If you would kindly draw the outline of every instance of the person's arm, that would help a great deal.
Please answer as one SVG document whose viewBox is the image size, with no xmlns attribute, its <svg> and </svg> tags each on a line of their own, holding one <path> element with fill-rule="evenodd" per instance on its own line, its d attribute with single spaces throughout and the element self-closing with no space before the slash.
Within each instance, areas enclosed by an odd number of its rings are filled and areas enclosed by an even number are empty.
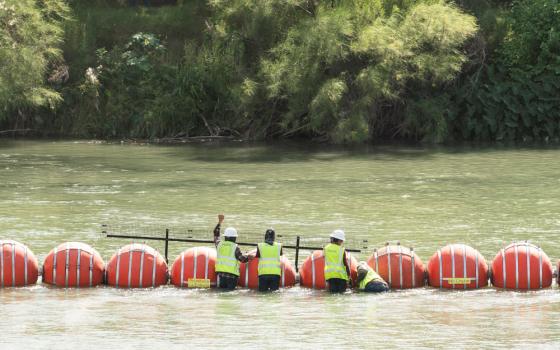
<svg viewBox="0 0 560 350">
<path fill-rule="evenodd" d="M 213 232 L 214 236 L 214 242 L 216 246 L 217 246 L 220 241 L 219 236 L 220 238 L 220 229 L 224 219 L 224 215 L 223 214 L 219 214 L 218 217 L 218 223 L 215 228 Z"/>
<path fill-rule="evenodd" d="M 243 263 L 245 263 L 249 260 L 247 255 L 244 255 L 241 251 L 239 247 L 237 247 L 235 252 L 235 256 L 237 260 Z"/>
<path fill-rule="evenodd" d="M 260 252 L 259 247 L 257 244 L 257 249 L 256 253 L 255 258 L 260 258 Z"/>
<path fill-rule="evenodd" d="M 346 269 L 346 271 L 350 281 L 352 280 L 351 277 L 351 272 L 350 268 L 348 264 L 347 253 L 348 252 L 344 251 L 343 259 L 344 265 Z"/>
</svg>

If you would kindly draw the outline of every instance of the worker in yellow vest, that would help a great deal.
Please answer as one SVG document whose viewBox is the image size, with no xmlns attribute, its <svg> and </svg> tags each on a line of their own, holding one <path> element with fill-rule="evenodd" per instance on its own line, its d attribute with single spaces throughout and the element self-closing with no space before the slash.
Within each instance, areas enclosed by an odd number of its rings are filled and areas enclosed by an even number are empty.
<svg viewBox="0 0 560 350">
<path fill-rule="evenodd" d="M 348 283 L 351 283 L 350 272 L 346 252 L 343 246 L 343 242 L 345 241 L 345 235 L 344 231 L 339 229 L 332 232 L 330 236 L 330 243 L 325 246 L 323 250 L 325 262 L 324 271 L 324 275 L 330 292 L 337 293 L 341 293 L 345 291 Z"/>
<path fill-rule="evenodd" d="M 240 273 L 239 266 L 239 262 L 248 262 L 248 257 L 242 253 L 236 242 L 238 235 L 237 230 L 232 227 L 228 227 L 224 232 L 224 241 L 220 240 L 220 228 L 225 216 L 221 213 L 218 217 L 219 221 L 214 230 L 214 240 L 217 252 L 217 258 L 215 266 L 215 270 L 217 274 L 217 284 L 218 288 L 228 290 L 234 290 L 237 285 Z"/>
<path fill-rule="evenodd" d="M 359 291 L 374 293 L 385 292 L 389 290 L 389 286 L 382 277 L 373 270 L 368 264 L 364 262 L 360 262 L 357 269 L 357 282 Z"/>
<path fill-rule="evenodd" d="M 259 291 L 263 292 L 266 291 L 275 291 L 279 289 L 281 276 L 282 275 L 280 258 L 282 255 L 282 245 L 275 241 L 275 231 L 271 228 L 265 232 L 265 243 L 258 243 L 256 257 L 259 258 L 258 269 Z"/>
</svg>

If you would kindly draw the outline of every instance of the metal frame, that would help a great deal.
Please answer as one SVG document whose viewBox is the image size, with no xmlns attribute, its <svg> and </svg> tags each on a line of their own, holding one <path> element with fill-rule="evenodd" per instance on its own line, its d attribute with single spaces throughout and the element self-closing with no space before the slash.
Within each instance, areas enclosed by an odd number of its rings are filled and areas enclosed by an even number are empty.
<svg viewBox="0 0 560 350">
<path fill-rule="evenodd" d="M 166 262 L 169 263 L 168 254 L 169 242 L 199 243 L 213 244 L 216 243 L 212 240 L 189 238 L 180 238 L 170 237 L 170 230 L 165 228 L 165 236 L 161 237 L 137 235 L 131 235 L 113 234 L 104 229 L 102 232 L 108 238 L 134 239 L 141 240 L 147 240 L 164 241 L 165 243 L 164 253 Z M 322 250 L 324 247 L 302 246 L 300 244 L 301 237 L 298 235 L 296 238 L 296 245 L 282 245 L 282 249 L 295 249 L 295 266 L 296 272 L 298 272 L 299 252 L 301 250 Z M 247 246 L 256 247 L 259 243 L 241 242 L 236 242 L 237 245 L 242 246 Z M 361 253 L 362 249 L 352 249 L 346 248 L 345 251 L 350 252 Z"/>
</svg>

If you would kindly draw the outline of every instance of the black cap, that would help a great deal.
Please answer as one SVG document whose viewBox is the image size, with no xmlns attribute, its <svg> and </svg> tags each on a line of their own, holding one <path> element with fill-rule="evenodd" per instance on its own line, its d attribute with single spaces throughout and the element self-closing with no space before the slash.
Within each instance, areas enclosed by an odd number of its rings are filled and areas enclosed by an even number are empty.
<svg viewBox="0 0 560 350">
<path fill-rule="evenodd" d="M 274 241 L 275 239 L 275 233 L 274 229 L 270 228 L 266 230 L 265 235 L 265 241 Z"/>
</svg>

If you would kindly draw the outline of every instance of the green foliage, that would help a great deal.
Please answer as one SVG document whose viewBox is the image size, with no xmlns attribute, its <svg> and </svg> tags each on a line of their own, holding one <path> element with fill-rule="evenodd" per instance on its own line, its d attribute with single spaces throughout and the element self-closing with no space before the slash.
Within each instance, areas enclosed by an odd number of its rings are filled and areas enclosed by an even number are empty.
<svg viewBox="0 0 560 350">
<path fill-rule="evenodd" d="M 213 0 L 179 1 L 177 6 L 151 7 L 127 7 L 127 1 L 93 0 L 69 0 L 77 20 L 68 20 L 68 9 L 63 0 L 0 0 L 6 11 L 0 11 L 0 120 L 17 112 L 18 116 L 31 114 L 49 130 L 89 137 L 154 137 L 180 135 L 238 135 L 250 139 L 302 137 L 333 142 L 361 142 L 392 138 L 441 142 L 459 139 L 490 140 L 551 140 L 560 137 L 559 111 L 560 37 L 560 0 L 341 0 L 323 2 L 303 0 Z M 63 62 L 61 48 L 69 70 Z"/>
<path fill-rule="evenodd" d="M 508 18 L 508 23 L 510 29 L 501 51 L 502 62 L 509 66 L 520 66 L 527 65 L 557 63 L 560 55 L 560 1 L 556 0 L 515 0 Z"/>
<path fill-rule="evenodd" d="M 560 29 L 560 22 L 559 18 L 560 4 L 559 0 L 516 0 L 506 18 L 508 25 L 508 35 L 502 46 L 498 49 L 495 63 L 484 69 L 482 74 L 461 87 L 454 98 L 458 107 L 450 114 L 450 119 L 454 124 L 454 134 L 456 138 L 483 140 L 514 141 L 547 141 L 558 140 L 560 135 L 560 49 L 558 33 Z"/>
<path fill-rule="evenodd" d="M 4 119 L 25 116 L 27 111 L 36 110 L 41 107 L 54 108 L 61 100 L 61 95 L 46 81 L 50 74 L 51 81 L 55 81 L 56 68 L 62 64 L 62 53 L 60 49 L 63 37 L 62 22 L 68 18 L 69 10 L 63 0 L 0 0 L 0 122 Z"/>
<path fill-rule="evenodd" d="M 362 141 L 374 137 L 386 137 L 388 133 L 395 135 L 419 134 L 417 130 L 408 130 L 417 125 L 405 121 L 406 114 L 399 108 L 412 94 L 410 89 L 423 89 L 428 96 L 453 78 L 460 70 L 467 57 L 460 50 L 466 40 L 475 34 L 477 27 L 473 17 L 463 14 L 454 6 L 439 2 L 418 4 L 398 8 L 393 1 L 391 11 L 387 10 L 386 2 L 371 2 L 380 6 L 374 10 L 372 5 L 370 13 L 377 13 L 377 17 L 365 21 L 355 10 L 363 8 L 363 2 L 348 2 L 344 6 L 332 8 L 328 6 L 316 8 L 313 16 L 307 16 L 287 32 L 286 37 L 270 50 L 270 55 L 261 61 L 260 77 L 269 102 L 264 106 L 274 106 L 274 111 L 265 107 L 261 113 L 273 117 L 279 114 L 278 125 L 280 132 L 290 134 L 295 130 L 336 142 L 349 142 Z"/>
</svg>

